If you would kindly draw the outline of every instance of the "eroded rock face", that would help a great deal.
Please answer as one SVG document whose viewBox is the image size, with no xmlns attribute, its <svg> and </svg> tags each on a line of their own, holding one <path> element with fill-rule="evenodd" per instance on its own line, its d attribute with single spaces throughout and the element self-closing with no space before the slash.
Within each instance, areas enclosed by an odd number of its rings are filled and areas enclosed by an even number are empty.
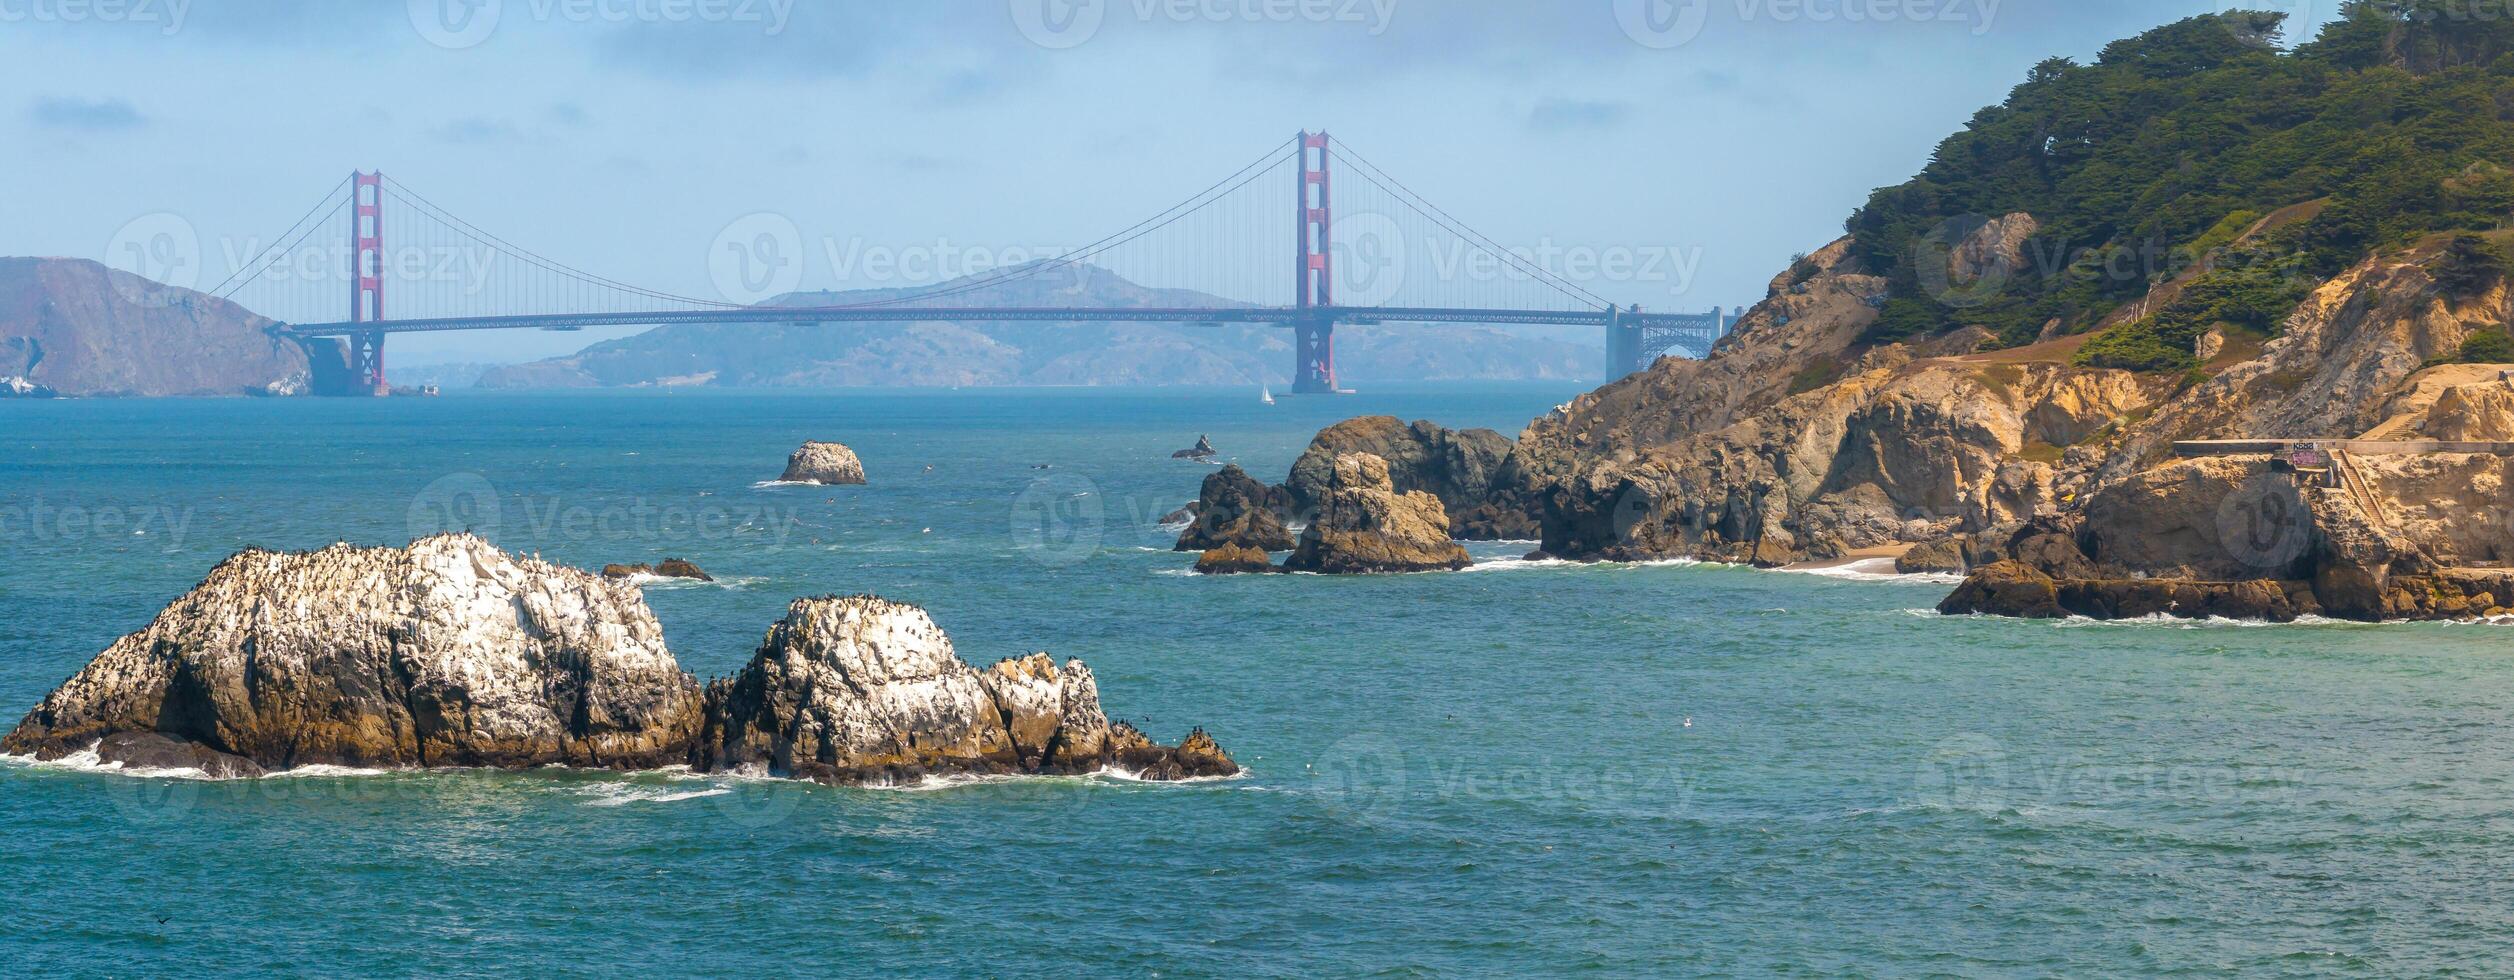
<svg viewBox="0 0 2514 980">
<path fill-rule="evenodd" d="M 1345 574 L 1459 569 L 1471 563 L 1464 549 L 1449 537 L 1449 522 L 1438 498 L 1427 492 L 1397 493 L 1385 461 L 1366 453 L 1350 453 L 1336 458 L 1333 478 L 1295 552 L 1284 562 L 1284 570 Z"/>
<path fill-rule="evenodd" d="M 699 719 L 699 689 L 665 648 L 660 628 L 635 591 L 578 570 L 516 557 L 470 535 L 444 535 L 395 549 L 337 546 L 304 554 L 246 551 L 222 563 L 145 629 L 119 640 L 39 704 L 0 745 L 0 751 L 54 758 L 118 733 L 159 733 L 275 769 L 322 763 L 361 766 L 574 766 L 641 769 L 679 761 Z"/>
<path fill-rule="evenodd" d="M 2443 391 L 2429 410 L 2421 428 L 2421 434 L 2432 439 L 2455 442 L 2489 442 L 2514 440 L 2514 385 L 2498 381 L 2479 384 L 2454 386 Z"/>
<path fill-rule="evenodd" d="M 1493 476 L 1511 450 L 1511 440 L 1489 429 L 1452 430 L 1424 420 L 1408 424 L 1392 416 L 1366 416 L 1346 420 L 1319 432 L 1295 463 L 1285 484 L 1295 513 L 1305 515 L 1316 509 L 1331 490 L 1337 458 L 1346 454 L 1366 453 L 1384 460 L 1394 489 L 1399 493 L 1426 492 L 1438 498 L 1447 511 L 1460 512 L 1483 505 L 1489 497 Z"/>
<path fill-rule="evenodd" d="M 1279 488 L 1268 488 L 1233 463 L 1205 477 L 1198 500 L 1188 508 L 1193 511 L 1193 522 L 1181 534 L 1174 551 L 1208 551 L 1224 547 L 1262 552 L 1291 550 L 1296 540 L 1284 523 L 1283 514 L 1288 499 Z"/>
<path fill-rule="evenodd" d="M 934 774 L 1090 772 L 1112 763 L 1110 727 L 1100 709 L 1095 679 L 1077 660 L 1058 668 L 1042 654 L 1005 662 L 982 674 L 959 658 L 946 635 L 922 609 L 867 596 L 797 600 L 742 672 L 707 687 L 705 722 L 688 761 L 698 771 L 756 768 L 774 774 L 834 783 L 899 782 Z M 1207 761 L 1185 775 L 1228 775 Z"/>
<path fill-rule="evenodd" d="M 812 441 L 806 443 L 791 455 L 780 481 L 814 483 L 825 485 L 862 485 L 867 482 L 862 465 L 856 454 L 847 446 L 833 442 Z"/>
<path fill-rule="evenodd" d="M 1918 541 L 2009 525 L 2059 510 L 2082 485 L 2030 452 L 2058 453 L 2053 439 L 2083 440 L 2143 406 L 2149 389 L 2126 372 L 1950 359 L 1910 362 L 1906 351 L 1874 351 L 1851 376 L 1794 396 L 1734 423 L 1658 446 L 1578 453 L 1545 465 L 1562 475 L 1536 495 L 1546 552 L 1573 557 L 1643 559 L 1685 556 L 1766 562 L 1836 557 L 1849 549 Z M 1557 443 L 1541 419 L 1512 463 L 1531 473 L 1530 454 Z"/>
</svg>

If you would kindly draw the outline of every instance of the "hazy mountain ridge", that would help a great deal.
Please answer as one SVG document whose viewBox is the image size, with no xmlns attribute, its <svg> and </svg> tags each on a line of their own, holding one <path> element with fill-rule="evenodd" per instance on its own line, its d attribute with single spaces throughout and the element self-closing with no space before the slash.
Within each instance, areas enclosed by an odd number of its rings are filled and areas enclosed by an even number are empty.
<svg viewBox="0 0 2514 980">
<path fill-rule="evenodd" d="M 18 378 L 65 396 L 245 395 L 304 376 L 309 367 L 301 347 L 273 332 L 276 323 L 233 303 L 188 289 L 164 285 L 84 259 L 0 257 L 0 378 Z"/>
<path fill-rule="evenodd" d="M 577 354 L 490 370 L 480 386 L 496 388 L 704 385 L 736 387 L 1244 384 L 1288 382 L 1292 336 L 1283 328 L 1240 324 L 1076 323 L 960 323 L 915 320 L 875 324 L 680 324 L 590 346 Z M 1340 376 L 1351 380 L 1564 379 L 1596 376 L 1602 369 L 1602 348 L 1520 336 L 1485 327 L 1389 325 L 1339 327 L 1336 340 Z M 964 306 L 1230 307 L 1238 304 L 1200 292 L 1147 288 L 1095 267 L 1076 269 L 985 286 L 932 302 Z M 911 289 L 797 293 L 774 302 L 786 306 L 856 305 L 909 295 Z"/>
</svg>

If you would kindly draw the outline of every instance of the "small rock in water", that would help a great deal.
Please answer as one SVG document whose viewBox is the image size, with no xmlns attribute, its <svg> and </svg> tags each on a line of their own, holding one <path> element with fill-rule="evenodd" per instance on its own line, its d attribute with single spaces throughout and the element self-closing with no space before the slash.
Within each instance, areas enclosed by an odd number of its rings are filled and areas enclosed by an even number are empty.
<svg viewBox="0 0 2514 980">
<path fill-rule="evenodd" d="M 862 485 L 868 483 L 860 459 L 848 446 L 833 442 L 811 441 L 806 443 L 792 454 L 780 481 L 785 482 L 831 485 Z"/>
<path fill-rule="evenodd" d="M 713 582 L 713 578 L 693 563 L 679 558 L 668 558 L 659 564 L 651 566 L 644 564 L 606 564 L 600 573 L 606 578 L 616 580 L 633 578 L 642 575 Z"/>
<path fill-rule="evenodd" d="M 1218 452 L 1206 436 L 1200 435 L 1195 446 L 1189 449 L 1182 450 L 1172 453 L 1172 459 L 1202 459 L 1216 456 Z"/>
<path fill-rule="evenodd" d="M 155 732 L 116 732 L 100 739 L 97 748 L 100 763 L 120 764 L 125 770 L 197 770 L 215 778 L 249 778 L 264 775 L 266 770 L 249 759 L 215 750 L 195 742 L 175 739 Z"/>
<path fill-rule="evenodd" d="M 1201 553 L 1194 570 L 1199 574 L 1230 574 L 1275 572 L 1268 554 L 1262 550 L 1230 544 L 1225 544 Z"/>
</svg>

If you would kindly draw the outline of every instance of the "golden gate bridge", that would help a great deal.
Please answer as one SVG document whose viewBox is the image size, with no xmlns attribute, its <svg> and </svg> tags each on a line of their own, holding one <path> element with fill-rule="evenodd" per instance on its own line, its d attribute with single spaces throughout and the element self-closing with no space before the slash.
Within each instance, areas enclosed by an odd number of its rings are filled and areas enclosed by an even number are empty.
<svg viewBox="0 0 2514 980">
<path fill-rule="evenodd" d="M 353 172 L 266 250 L 210 291 L 279 319 L 279 331 L 305 346 L 314 365 L 313 389 L 327 395 L 386 395 L 385 340 L 391 334 L 504 329 L 572 330 L 617 325 L 942 321 L 1135 322 L 1269 325 L 1292 330 L 1294 393 L 1339 393 L 1333 349 L 1336 326 L 1378 324 L 1593 325 L 1605 331 L 1610 377 L 1632 372 L 1664 352 L 1701 356 L 1730 327 L 1732 315 L 1657 313 L 1611 303 L 1521 252 L 1480 234 L 1328 134 L 1303 132 L 1179 203 L 1104 238 L 1049 258 L 1012 264 L 922 288 L 892 290 L 842 303 L 690 296 L 642 287 L 571 267 L 491 234 L 379 172 Z M 1117 305 L 1077 287 L 1079 274 L 1094 267 L 1150 287 Z M 348 233 L 341 249 L 316 236 L 344 226 Z M 1291 209 L 1282 207 L 1281 182 L 1295 189 Z M 303 258 L 345 254 L 346 263 Z M 345 285 L 347 317 L 337 317 Z"/>
</svg>

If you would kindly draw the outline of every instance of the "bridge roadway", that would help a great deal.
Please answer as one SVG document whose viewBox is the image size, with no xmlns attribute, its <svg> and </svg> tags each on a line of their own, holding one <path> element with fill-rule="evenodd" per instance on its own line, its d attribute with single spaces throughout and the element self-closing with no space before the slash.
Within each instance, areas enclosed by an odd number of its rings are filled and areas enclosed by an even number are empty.
<svg viewBox="0 0 2514 980">
<path fill-rule="evenodd" d="M 1715 339 L 1723 325 L 1717 315 L 1598 310 L 1562 311 L 1380 307 L 1256 307 L 1130 308 L 855 306 L 851 307 L 756 307 L 663 311 L 443 317 L 281 325 L 281 331 L 299 337 L 344 337 L 381 333 L 412 333 L 499 329 L 574 329 L 602 326 L 702 323 L 793 323 L 937 321 L 1128 322 L 1240 323 L 1285 326 L 1314 323 L 1369 324 L 1388 322 L 1485 324 L 1619 325 L 1628 328 L 1704 331 L 1704 341 Z"/>
</svg>

